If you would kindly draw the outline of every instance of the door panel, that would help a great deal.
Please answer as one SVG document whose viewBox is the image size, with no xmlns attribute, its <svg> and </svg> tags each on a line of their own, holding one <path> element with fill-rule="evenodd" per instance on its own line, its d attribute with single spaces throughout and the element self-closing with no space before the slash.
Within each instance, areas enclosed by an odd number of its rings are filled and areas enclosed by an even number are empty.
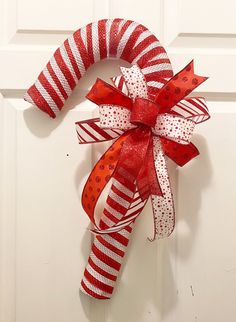
<svg viewBox="0 0 236 322">
<path fill-rule="evenodd" d="M 235 172 L 233 168 L 236 157 L 234 150 L 236 98 L 235 76 L 236 68 L 235 36 L 236 24 L 232 16 L 236 9 L 236 3 L 231 0 L 217 3 L 209 0 L 195 2 L 182 0 L 111 1 L 53 1 L 1 0 L 0 6 L 0 204 L 0 322 L 86 322 L 121 322 L 173 322 L 220 321 L 234 322 L 236 310 L 233 300 L 236 288 L 236 258 L 233 249 L 236 239 L 234 232 L 234 190 Z M 97 112 L 96 107 L 84 98 L 97 76 L 106 80 L 119 73 L 118 65 L 126 63 L 117 61 L 101 62 L 92 67 L 81 81 L 66 104 L 65 110 L 54 120 L 22 100 L 23 93 L 34 81 L 57 47 L 75 30 L 89 22 L 108 17 L 120 17 L 136 20 L 148 27 L 161 41 L 168 51 L 175 73 L 194 57 L 197 74 L 210 76 L 209 80 L 200 86 L 196 93 L 207 98 L 212 117 L 210 121 L 197 127 L 193 140 L 202 154 L 183 168 L 177 168 L 170 160 L 168 164 L 175 197 L 177 216 L 176 230 L 170 238 L 151 243 L 145 238 L 152 233 L 151 206 L 147 206 L 137 222 L 124 263 L 117 290 L 112 300 L 102 302 L 91 299 L 79 293 L 79 285 L 91 246 L 91 235 L 87 230 L 89 222 L 81 206 L 80 197 L 85 180 L 95 162 L 108 145 L 79 146 L 73 122 L 93 117 Z"/>
</svg>

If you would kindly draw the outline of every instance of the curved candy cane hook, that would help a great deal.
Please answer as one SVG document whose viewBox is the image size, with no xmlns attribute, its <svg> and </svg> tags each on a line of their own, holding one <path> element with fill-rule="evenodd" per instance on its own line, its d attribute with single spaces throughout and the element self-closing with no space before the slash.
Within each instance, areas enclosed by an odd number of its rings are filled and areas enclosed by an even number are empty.
<svg viewBox="0 0 236 322">
<path fill-rule="evenodd" d="M 144 26 L 134 21 L 121 19 L 104 19 L 97 22 L 91 23 L 79 29 L 75 32 L 58 48 L 41 73 L 36 81 L 28 90 L 24 96 L 25 100 L 37 106 L 42 110 L 54 118 L 64 105 L 67 98 L 70 96 L 78 81 L 85 73 L 89 66 L 103 59 L 111 57 L 124 60 L 132 64 L 137 64 L 141 69 L 147 81 L 149 95 L 155 95 L 173 74 L 171 64 L 165 51 L 156 37 Z"/>
</svg>

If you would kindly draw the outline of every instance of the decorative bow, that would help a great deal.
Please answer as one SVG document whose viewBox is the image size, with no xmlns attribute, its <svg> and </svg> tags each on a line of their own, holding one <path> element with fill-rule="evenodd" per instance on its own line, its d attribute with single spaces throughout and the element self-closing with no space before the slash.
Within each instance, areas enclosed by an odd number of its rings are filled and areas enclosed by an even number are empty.
<svg viewBox="0 0 236 322">
<path fill-rule="evenodd" d="M 94 226 L 91 231 L 97 234 L 110 234 L 121 230 L 131 224 L 141 212 L 149 197 L 151 197 L 154 221 L 154 235 L 152 239 L 169 236 L 174 229 L 175 219 L 174 205 L 166 163 L 166 155 L 181 166 L 182 166 L 198 155 L 200 151 L 190 142 L 195 124 L 205 121 L 210 117 L 203 97 L 185 97 L 208 78 L 194 75 L 193 60 L 182 70 L 168 81 L 159 91 L 155 97 L 149 95 L 145 78 L 139 67 L 135 65 L 130 68 L 121 68 L 122 75 L 112 79 L 117 88 L 98 79 L 86 97 L 99 106 L 100 118 L 77 122 L 77 133 L 81 143 L 92 143 L 115 139 L 116 140 L 96 164 L 85 185 L 82 196 L 83 207 Z M 95 220 L 95 207 L 100 196 L 111 177 L 112 183 L 104 211 L 104 215 L 99 221 Z"/>
</svg>

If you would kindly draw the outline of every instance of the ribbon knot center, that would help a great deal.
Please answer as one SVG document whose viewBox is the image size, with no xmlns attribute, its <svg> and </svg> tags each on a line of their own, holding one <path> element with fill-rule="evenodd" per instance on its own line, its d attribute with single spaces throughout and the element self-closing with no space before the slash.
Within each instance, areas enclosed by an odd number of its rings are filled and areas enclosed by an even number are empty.
<svg viewBox="0 0 236 322">
<path fill-rule="evenodd" d="M 140 124 L 140 123 L 150 127 L 154 127 L 156 122 L 157 114 L 158 116 L 159 109 L 158 105 L 154 102 L 144 98 L 138 97 L 136 97 L 135 101 L 134 101 L 131 113 L 130 122 L 136 125 Z"/>
</svg>

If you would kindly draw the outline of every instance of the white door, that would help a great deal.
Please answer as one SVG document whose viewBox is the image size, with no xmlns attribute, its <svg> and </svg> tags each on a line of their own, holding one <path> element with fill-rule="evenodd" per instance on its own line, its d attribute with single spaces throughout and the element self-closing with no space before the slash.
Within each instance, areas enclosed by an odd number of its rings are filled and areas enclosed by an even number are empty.
<svg viewBox="0 0 236 322">
<path fill-rule="evenodd" d="M 236 289 L 236 256 L 234 248 L 236 243 L 235 184 L 236 88 L 235 76 L 236 70 L 236 24 L 235 19 L 236 3 L 232 0 L 219 1 L 207 0 L 190 1 L 184 0 L 118 0 L 79 0 L 43 0 L 39 1 L 19 0 L 0 0 L 0 216 L 0 322 L 147 322 L 209 322 L 234 322 L 236 315 L 235 297 Z M 97 76 L 106 80 L 112 75 L 118 74 L 118 61 L 102 62 L 91 68 L 72 95 L 65 111 L 54 121 L 22 100 L 23 93 L 34 81 L 57 47 L 75 30 L 94 20 L 118 17 L 135 20 L 145 25 L 161 40 L 167 51 L 176 72 L 194 57 L 196 72 L 202 75 L 207 75 L 211 78 L 199 88 L 200 94 L 206 97 L 212 116 L 210 121 L 197 127 L 194 140 L 202 155 L 180 170 L 170 163 L 172 182 L 176 199 L 177 221 L 175 233 L 168 239 L 150 243 L 145 239 L 152 232 L 151 209 L 147 207 L 137 223 L 125 262 L 117 290 L 112 300 L 106 301 L 93 300 L 79 293 L 79 285 L 90 249 L 91 237 L 87 230 L 89 223 L 80 203 L 81 192 L 86 178 L 97 158 L 105 149 L 106 145 L 78 146 L 74 125 L 75 121 L 93 117 L 96 112 L 91 104 L 83 98 Z"/>
</svg>

